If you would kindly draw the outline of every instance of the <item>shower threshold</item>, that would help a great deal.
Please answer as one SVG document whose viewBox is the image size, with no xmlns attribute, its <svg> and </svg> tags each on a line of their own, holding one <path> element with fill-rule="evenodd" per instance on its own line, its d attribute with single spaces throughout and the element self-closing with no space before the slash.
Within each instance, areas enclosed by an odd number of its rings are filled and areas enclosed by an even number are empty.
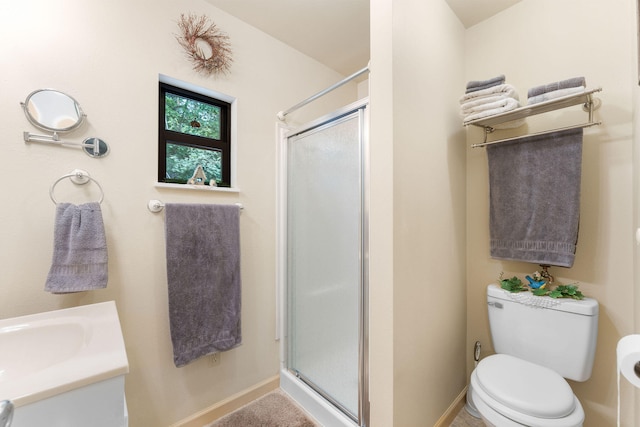
<svg viewBox="0 0 640 427">
<path fill-rule="evenodd" d="M 358 427 L 358 424 L 349 417 L 326 400 L 305 382 L 286 369 L 280 371 L 280 387 L 294 400 L 300 405 L 323 426 L 340 427 Z"/>
</svg>

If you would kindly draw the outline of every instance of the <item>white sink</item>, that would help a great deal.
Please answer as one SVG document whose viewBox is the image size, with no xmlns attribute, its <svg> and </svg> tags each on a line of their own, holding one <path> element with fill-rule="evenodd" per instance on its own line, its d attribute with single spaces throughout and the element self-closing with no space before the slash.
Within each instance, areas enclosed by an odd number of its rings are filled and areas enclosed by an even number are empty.
<svg viewBox="0 0 640 427">
<path fill-rule="evenodd" d="M 17 380 L 39 372 L 49 367 L 70 359 L 77 355 L 89 341 L 90 333 L 86 319 L 77 316 L 57 319 L 49 319 L 7 326 L 0 328 L 0 346 L 3 350 L 0 354 L 0 384 L 7 381 Z"/>
<path fill-rule="evenodd" d="M 95 389 L 97 384 L 108 382 L 124 385 L 124 376 L 129 370 L 127 357 L 115 303 L 111 301 L 100 303 L 0 320 L 0 400 L 10 399 L 16 407 L 14 424 L 18 427 L 21 418 L 32 418 L 26 411 L 20 411 L 21 407 L 42 408 L 42 402 L 58 396 L 68 396 L 73 393 L 86 394 L 81 388 Z M 124 388 L 121 395 L 124 401 Z M 46 417 L 50 414 L 39 414 Z"/>
</svg>

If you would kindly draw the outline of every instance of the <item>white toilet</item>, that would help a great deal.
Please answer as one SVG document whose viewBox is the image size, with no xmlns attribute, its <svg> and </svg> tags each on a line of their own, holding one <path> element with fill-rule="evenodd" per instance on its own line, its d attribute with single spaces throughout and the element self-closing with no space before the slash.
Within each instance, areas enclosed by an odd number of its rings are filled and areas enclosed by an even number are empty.
<svg viewBox="0 0 640 427">
<path fill-rule="evenodd" d="M 583 408 L 564 378 L 585 382 L 591 375 L 595 352 L 598 324 L 598 303 L 593 299 L 576 300 L 534 296 L 527 292 L 512 294 L 493 284 L 487 288 L 487 301 L 492 341 L 496 353 L 481 360 L 472 374 L 467 398 L 471 407 L 476 409 L 487 426 L 506 427 L 512 426 L 551 427 L 582 427 L 584 420 Z"/>
</svg>

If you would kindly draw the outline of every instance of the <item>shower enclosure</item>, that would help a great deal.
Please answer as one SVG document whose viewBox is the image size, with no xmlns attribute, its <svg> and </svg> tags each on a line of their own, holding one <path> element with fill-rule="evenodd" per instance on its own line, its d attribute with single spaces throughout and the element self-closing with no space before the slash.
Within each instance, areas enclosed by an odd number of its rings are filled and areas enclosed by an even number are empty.
<svg viewBox="0 0 640 427">
<path fill-rule="evenodd" d="M 281 374 L 281 386 L 324 425 L 365 426 L 368 420 L 367 333 L 368 234 L 367 229 L 367 156 L 368 102 L 363 100 L 284 135 L 282 146 L 286 153 L 282 155 L 285 171 L 284 196 L 281 204 L 283 221 L 283 273 L 286 321 L 283 368 Z"/>
</svg>

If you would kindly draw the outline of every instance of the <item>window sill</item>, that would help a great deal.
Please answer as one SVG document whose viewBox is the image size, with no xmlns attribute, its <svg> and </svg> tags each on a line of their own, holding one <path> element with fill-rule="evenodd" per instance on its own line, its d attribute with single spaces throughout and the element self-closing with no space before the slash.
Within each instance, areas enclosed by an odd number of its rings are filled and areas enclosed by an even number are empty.
<svg viewBox="0 0 640 427">
<path fill-rule="evenodd" d="M 204 185 L 175 184 L 167 183 L 155 183 L 155 188 L 160 188 L 177 189 L 186 190 L 207 191 L 216 192 L 239 193 L 241 189 L 229 187 L 219 187 Z"/>
</svg>

